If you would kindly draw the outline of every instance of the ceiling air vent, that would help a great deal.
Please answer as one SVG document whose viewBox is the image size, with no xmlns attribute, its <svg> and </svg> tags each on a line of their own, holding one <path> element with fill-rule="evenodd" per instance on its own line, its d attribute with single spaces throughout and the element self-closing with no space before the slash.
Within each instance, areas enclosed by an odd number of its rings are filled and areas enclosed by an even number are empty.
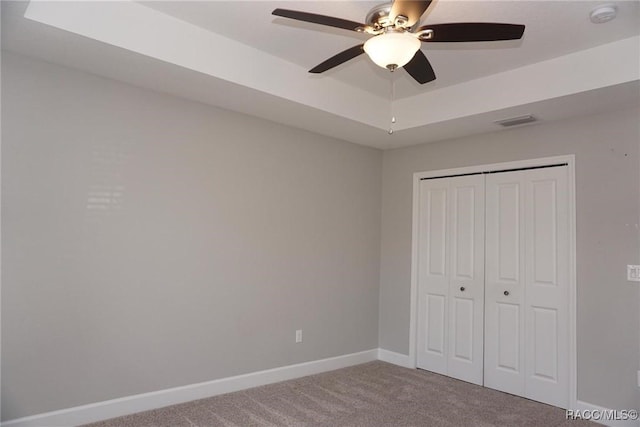
<svg viewBox="0 0 640 427">
<path fill-rule="evenodd" d="M 510 127 L 529 123 L 536 122 L 537 118 L 531 115 L 526 115 L 500 120 L 493 122 L 504 127 Z"/>
</svg>

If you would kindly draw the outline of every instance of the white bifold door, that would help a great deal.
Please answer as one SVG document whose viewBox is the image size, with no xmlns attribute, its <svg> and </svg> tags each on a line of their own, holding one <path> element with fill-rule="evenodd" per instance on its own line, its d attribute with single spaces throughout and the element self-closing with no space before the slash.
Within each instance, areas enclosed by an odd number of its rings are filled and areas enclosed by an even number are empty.
<svg viewBox="0 0 640 427">
<path fill-rule="evenodd" d="M 564 408 L 569 404 L 569 346 L 568 314 L 569 246 L 569 208 L 567 167 L 545 168 L 422 180 L 420 184 L 418 246 L 418 312 L 417 367 Z"/>
<path fill-rule="evenodd" d="M 569 269 L 568 242 L 568 199 L 566 166 L 486 175 L 486 231 L 485 336 L 485 386 L 565 408 L 568 406 L 568 346 L 569 342 L 568 323 L 568 273 Z"/>
<path fill-rule="evenodd" d="M 419 367 L 481 385 L 483 380 L 484 252 L 484 177 L 479 175 L 423 180 L 420 185 L 419 253 L 418 278 L 419 318 L 417 363 Z"/>
</svg>

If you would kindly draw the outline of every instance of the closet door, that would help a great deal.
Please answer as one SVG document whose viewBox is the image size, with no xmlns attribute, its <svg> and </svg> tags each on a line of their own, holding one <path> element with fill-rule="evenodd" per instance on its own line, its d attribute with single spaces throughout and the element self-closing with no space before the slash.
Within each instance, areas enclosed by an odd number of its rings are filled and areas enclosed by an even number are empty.
<svg viewBox="0 0 640 427">
<path fill-rule="evenodd" d="M 483 383 L 484 239 L 484 179 L 482 175 L 423 180 L 420 185 L 419 225 L 418 308 L 418 367 L 478 384 Z"/>
<path fill-rule="evenodd" d="M 491 174 L 486 176 L 486 227 L 485 344 L 485 386 L 566 408 L 568 405 L 568 253 L 568 218 L 567 167 L 553 167 L 549 168 Z"/>
<path fill-rule="evenodd" d="M 524 301 L 525 297 L 524 262 L 524 211 L 526 171 L 490 174 L 486 178 L 486 243 L 485 320 L 485 386 L 520 396 L 524 396 Z"/>
<path fill-rule="evenodd" d="M 525 205 L 525 265 L 526 273 L 525 326 L 526 330 L 525 343 L 525 397 L 538 401 L 565 408 L 569 406 L 569 345 L 569 311 L 569 211 L 567 167 L 555 167 L 528 171 Z"/>
</svg>

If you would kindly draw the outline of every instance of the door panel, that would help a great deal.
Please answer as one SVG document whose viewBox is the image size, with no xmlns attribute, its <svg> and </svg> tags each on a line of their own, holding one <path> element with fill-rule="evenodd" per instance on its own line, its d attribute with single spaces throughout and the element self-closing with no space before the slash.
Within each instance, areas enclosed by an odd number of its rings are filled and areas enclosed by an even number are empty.
<svg viewBox="0 0 640 427">
<path fill-rule="evenodd" d="M 448 365 L 448 376 L 478 384 L 483 384 L 483 352 L 484 342 L 483 335 L 484 299 L 484 177 L 480 175 L 450 178 L 449 190 L 451 195 L 449 204 L 450 232 L 450 258 L 451 272 L 449 282 L 449 313 L 450 335 Z"/>
<path fill-rule="evenodd" d="M 484 179 L 481 175 L 428 180 L 422 181 L 420 185 L 419 217 L 418 314 L 418 367 L 482 385 L 484 269 Z"/>
<path fill-rule="evenodd" d="M 446 324 L 445 326 L 445 301 L 446 297 L 442 295 L 427 294 L 427 312 L 426 333 L 425 340 L 426 344 L 425 348 L 425 352 L 434 353 L 440 357 L 445 357 L 445 349 L 444 345 Z"/>
<path fill-rule="evenodd" d="M 453 230 L 452 263 L 452 275 L 453 279 L 473 279 L 475 266 L 474 259 L 475 245 L 474 245 L 476 237 L 475 231 L 476 223 L 475 213 L 477 209 L 476 205 L 475 188 L 471 186 L 456 187 L 454 183 L 453 193 L 454 192 L 452 212 L 453 214 L 453 222 L 452 226 Z"/>
<path fill-rule="evenodd" d="M 532 307 L 533 320 L 532 324 L 533 350 L 535 354 L 533 356 L 533 366 L 531 370 L 532 376 L 544 380 L 548 380 L 557 382 L 558 378 L 558 353 L 557 349 L 558 333 L 557 310 L 538 307 Z"/>
<path fill-rule="evenodd" d="M 447 246 L 446 237 L 447 221 L 446 217 L 447 213 L 447 188 L 435 188 L 427 193 L 429 212 L 427 218 L 428 220 L 426 229 L 429 234 L 428 257 L 429 257 L 428 270 L 430 275 L 446 276 L 447 272 L 446 256 Z"/>
<path fill-rule="evenodd" d="M 568 216 L 567 167 L 554 167 L 487 175 L 486 182 L 487 223 L 485 314 L 485 385 L 494 388 L 560 407 L 568 407 L 568 269 L 569 263 L 568 240 Z"/>
<path fill-rule="evenodd" d="M 517 283 L 520 276 L 520 260 L 521 256 L 520 233 L 521 235 L 520 218 L 521 208 L 520 204 L 521 182 L 507 182 L 498 185 L 496 189 L 497 195 L 496 205 L 492 207 L 492 211 L 496 216 L 495 229 L 497 233 L 495 244 L 497 252 L 497 264 L 498 272 L 497 279 L 501 282 Z"/>
<path fill-rule="evenodd" d="M 521 340 L 520 336 L 521 332 L 519 327 L 520 311 L 520 306 L 516 304 L 501 303 L 497 303 L 498 317 L 497 345 L 496 346 L 498 354 L 497 361 L 497 367 L 502 370 L 510 371 L 518 375 L 520 372 L 520 345 Z"/>
<path fill-rule="evenodd" d="M 448 229 L 447 212 L 449 185 L 448 179 L 436 179 L 421 182 L 420 189 L 419 211 L 418 274 L 418 327 L 417 366 L 442 374 L 447 374 L 447 352 L 448 344 L 447 340 L 448 298 Z"/>
<path fill-rule="evenodd" d="M 555 179 L 536 180 L 530 184 L 532 192 L 531 217 L 531 241 L 533 283 L 537 285 L 545 285 L 557 286 L 557 205 L 557 188 Z"/>
<path fill-rule="evenodd" d="M 525 397 L 560 407 L 568 407 L 568 374 L 569 370 L 568 355 L 568 303 L 569 254 L 568 247 L 569 238 L 568 231 L 569 222 L 568 215 L 569 209 L 566 168 L 561 167 L 527 171 L 527 196 L 525 214 L 526 232 L 525 236 L 526 268 L 529 273 L 526 280 L 525 328 L 528 333 L 525 341 L 526 365 Z"/>
<path fill-rule="evenodd" d="M 474 303 L 472 299 L 462 298 L 455 297 L 452 306 L 452 316 L 455 320 L 452 324 L 452 336 L 453 350 L 452 357 L 468 362 L 473 361 L 473 334 L 474 312 Z"/>
<path fill-rule="evenodd" d="M 524 205 L 525 171 L 498 173 L 486 176 L 486 234 L 485 333 L 484 375 L 486 386 L 517 395 L 524 395 L 524 285 L 523 275 L 524 269 Z"/>
</svg>

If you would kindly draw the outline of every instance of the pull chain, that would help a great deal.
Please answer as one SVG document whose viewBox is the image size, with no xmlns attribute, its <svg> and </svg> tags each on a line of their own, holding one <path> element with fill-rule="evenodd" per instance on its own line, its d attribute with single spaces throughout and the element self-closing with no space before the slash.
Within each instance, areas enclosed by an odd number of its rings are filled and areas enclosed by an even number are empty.
<svg viewBox="0 0 640 427">
<path fill-rule="evenodd" d="M 393 78 L 393 74 L 392 74 L 394 70 L 392 68 L 390 78 L 391 76 L 390 83 L 390 113 L 391 121 L 388 132 L 390 135 L 394 133 L 393 127 L 396 122 L 396 118 L 394 114 L 394 110 L 393 103 L 395 96 L 395 79 Z"/>
</svg>

